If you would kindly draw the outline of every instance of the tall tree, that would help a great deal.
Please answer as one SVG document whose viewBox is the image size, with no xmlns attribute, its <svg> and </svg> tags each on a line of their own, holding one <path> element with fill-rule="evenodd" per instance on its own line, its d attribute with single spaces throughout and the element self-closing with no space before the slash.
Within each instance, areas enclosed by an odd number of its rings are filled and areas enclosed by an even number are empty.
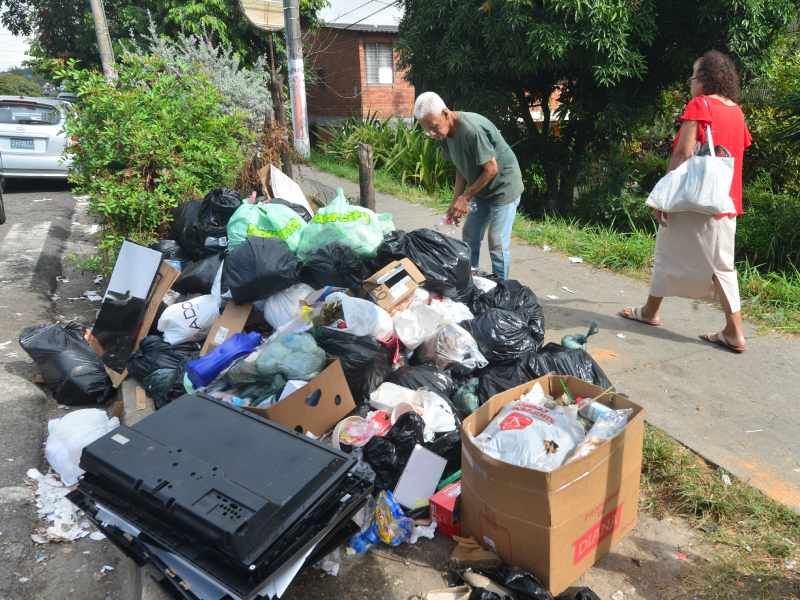
<svg viewBox="0 0 800 600">
<path fill-rule="evenodd" d="M 481 111 L 503 124 L 525 169 L 537 161 L 543 169 L 546 186 L 543 208 L 561 212 L 571 205 L 577 180 L 591 157 L 603 152 L 637 121 L 656 107 L 657 96 L 665 87 L 691 75 L 692 60 L 712 47 L 730 52 L 748 65 L 756 60 L 775 34 L 791 20 L 797 9 L 794 0 L 716 0 L 702 3 L 686 0 L 438 0 L 401 0 L 406 10 L 400 26 L 400 56 L 418 90 L 435 89 L 457 109 Z M 558 110 L 551 111 L 552 98 L 558 98 Z M 540 121 L 532 117 L 532 108 L 540 112 Z"/>
</svg>

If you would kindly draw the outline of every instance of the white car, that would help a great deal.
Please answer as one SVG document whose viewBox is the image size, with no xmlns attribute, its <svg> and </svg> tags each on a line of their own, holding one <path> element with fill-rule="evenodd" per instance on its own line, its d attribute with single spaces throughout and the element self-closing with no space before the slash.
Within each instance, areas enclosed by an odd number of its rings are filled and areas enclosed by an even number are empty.
<svg viewBox="0 0 800 600">
<path fill-rule="evenodd" d="M 67 178 L 70 161 L 64 154 L 68 141 L 63 129 L 67 110 L 70 104 L 58 99 L 17 96 L 0 96 L 0 177 L 11 178 Z"/>
</svg>

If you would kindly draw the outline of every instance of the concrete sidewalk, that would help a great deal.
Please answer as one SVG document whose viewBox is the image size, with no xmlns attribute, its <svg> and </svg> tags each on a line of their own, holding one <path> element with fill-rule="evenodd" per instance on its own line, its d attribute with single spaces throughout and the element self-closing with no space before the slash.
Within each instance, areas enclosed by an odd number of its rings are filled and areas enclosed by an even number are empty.
<svg viewBox="0 0 800 600">
<path fill-rule="evenodd" d="M 647 409 L 647 420 L 709 460 L 800 512 L 800 392 L 800 343 L 795 339 L 772 335 L 755 335 L 753 326 L 747 326 L 749 351 L 741 357 L 698 340 L 698 335 L 719 330 L 724 323 L 721 311 L 707 304 L 683 299 L 667 299 L 663 311 L 664 327 L 657 328 L 627 321 L 615 315 L 624 306 L 639 306 L 648 292 L 648 284 L 583 264 L 571 264 L 565 256 L 517 241 L 513 242 L 511 276 L 534 289 L 546 311 L 547 341 L 559 341 L 565 333 L 583 332 L 592 319 L 600 325 L 601 332 L 591 340 L 590 350 L 618 388 Z M 397 228 L 408 230 L 436 225 L 440 217 L 433 210 L 383 194 L 376 194 L 377 211 L 392 213 Z M 358 198 L 358 185 L 307 167 L 299 167 L 296 179 L 308 194 L 329 198 L 336 187 L 342 187 L 349 198 Z M 481 262 L 488 271 L 488 252 L 485 245 Z"/>
</svg>

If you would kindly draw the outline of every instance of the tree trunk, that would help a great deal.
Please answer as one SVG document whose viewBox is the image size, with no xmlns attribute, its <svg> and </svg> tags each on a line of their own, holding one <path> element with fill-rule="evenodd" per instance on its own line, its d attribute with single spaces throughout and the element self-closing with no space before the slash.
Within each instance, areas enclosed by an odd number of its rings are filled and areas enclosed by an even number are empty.
<svg viewBox="0 0 800 600">
<path fill-rule="evenodd" d="M 283 172 L 289 177 L 293 177 L 291 160 L 290 156 L 288 139 L 286 137 L 288 132 L 282 90 L 283 92 L 282 78 L 276 67 L 274 53 L 273 33 L 270 33 L 269 43 L 270 57 L 270 71 L 271 87 L 270 87 L 276 124 L 280 128 L 282 138 L 281 159 Z"/>
</svg>

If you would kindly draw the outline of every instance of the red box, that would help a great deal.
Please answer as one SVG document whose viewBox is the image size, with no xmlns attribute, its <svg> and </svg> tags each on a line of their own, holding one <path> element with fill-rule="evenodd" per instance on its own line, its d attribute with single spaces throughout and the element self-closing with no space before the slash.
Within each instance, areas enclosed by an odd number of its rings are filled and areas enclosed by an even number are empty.
<svg viewBox="0 0 800 600">
<path fill-rule="evenodd" d="M 461 525 L 460 521 L 456 515 L 456 508 L 461 492 L 461 481 L 449 484 L 432 496 L 429 501 L 431 518 L 437 522 L 437 530 L 448 537 L 461 536 Z"/>
</svg>

